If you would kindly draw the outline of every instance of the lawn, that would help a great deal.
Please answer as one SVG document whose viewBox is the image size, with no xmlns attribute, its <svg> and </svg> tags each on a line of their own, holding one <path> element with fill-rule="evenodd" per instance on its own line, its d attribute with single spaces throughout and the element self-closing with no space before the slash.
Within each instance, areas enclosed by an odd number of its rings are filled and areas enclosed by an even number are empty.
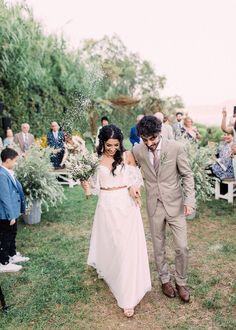
<svg viewBox="0 0 236 330">
<path fill-rule="evenodd" d="M 235 257 L 236 247 L 235 243 L 236 223 L 235 206 L 228 205 L 226 201 L 210 201 L 200 206 L 196 219 L 188 221 L 190 255 L 189 270 L 189 285 L 192 299 L 190 304 L 182 304 L 178 298 L 170 300 L 161 293 L 153 258 L 153 254 L 145 207 L 142 210 L 148 246 L 153 288 L 145 297 L 136 309 L 136 313 L 133 319 L 126 319 L 123 315 L 121 309 L 117 307 L 115 300 L 104 282 L 98 279 L 94 270 L 86 265 L 91 227 L 96 203 L 96 196 L 86 200 L 80 187 L 65 188 L 67 199 L 60 205 L 43 214 L 41 225 L 27 226 L 20 220 L 18 230 L 17 244 L 18 250 L 30 257 L 30 262 L 24 264 L 24 269 L 18 274 L 0 274 L 0 281 L 8 303 L 12 305 L 11 312 L 6 316 L 0 316 L 0 329 L 129 329 L 174 329 L 181 330 L 220 329 L 236 329 L 236 323 L 236 266 Z M 173 274 L 173 249 L 168 248 L 167 254 Z M 171 247 L 171 236 L 168 230 L 168 246 Z"/>
</svg>

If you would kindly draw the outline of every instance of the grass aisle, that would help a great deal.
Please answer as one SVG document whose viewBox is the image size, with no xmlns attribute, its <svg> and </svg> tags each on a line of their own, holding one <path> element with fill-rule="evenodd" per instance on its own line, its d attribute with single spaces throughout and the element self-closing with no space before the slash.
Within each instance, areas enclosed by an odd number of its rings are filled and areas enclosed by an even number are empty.
<svg viewBox="0 0 236 330">
<path fill-rule="evenodd" d="M 98 280 L 95 271 L 86 265 L 90 234 L 96 202 L 96 196 L 86 201 L 80 186 L 72 189 L 66 189 L 67 198 L 64 203 L 44 214 L 41 224 L 33 226 L 26 226 L 20 220 L 17 243 L 18 250 L 31 258 L 30 262 L 24 264 L 24 268 L 19 274 L 0 274 L 0 280 L 8 303 L 13 305 L 11 313 L 6 317 L 0 316 L 0 329 L 123 329 L 175 329 L 179 330 L 222 329 L 235 329 L 236 289 L 235 233 L 236 225 L 235 207 L 229 205 L 224 201 L 211 201 L 201 206 L 201 212 L 195 220 L 188 221 L 190 255 L 189 274 L 189 284 L 192 294 L 191 304 L 183 305 L 178 298 L 171 300 L 161 294 L 154 263 L 153 254 L 145 208 L 143 207 L 143 214 L 149 253 L 152 275 L 153 291 L 147 294 L 136 310 L 135 316 L 131 321 L 125 318 L 105 284 L 102 280 Z M 173 249 L 169 249 L 167 253 L 168 259 L 173 262 Z M 168 231 L 167 238 L 171 246 L 170 236 Z M 170 270 L 173 272 L 173 263 Z"/>
</svg>

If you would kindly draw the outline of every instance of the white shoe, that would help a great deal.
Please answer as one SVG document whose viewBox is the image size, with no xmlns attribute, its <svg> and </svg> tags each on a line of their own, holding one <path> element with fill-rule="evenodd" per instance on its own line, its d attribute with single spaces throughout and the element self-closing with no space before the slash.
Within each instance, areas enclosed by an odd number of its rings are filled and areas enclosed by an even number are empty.
<svg viewBox="0 0 236 330">
<path fill-rule="evenodd" d="M 13 272 L 17 272 L 22 269 L 22 266 L 13 264 L 11 263 L 7 263 L 9 264 L 4 265 L 0 263 L 0 273 Z"/>
<path fill-rule="evenodd" d="M 22 262 L 26 262 L 30 260 L 30 259 L 31 258 L 22 256 L 20 252 L 16 252 L 16 253 L 17 254 L 12 257 L 10 257 L 10 263 L 14 264 Z"/>
</svg>

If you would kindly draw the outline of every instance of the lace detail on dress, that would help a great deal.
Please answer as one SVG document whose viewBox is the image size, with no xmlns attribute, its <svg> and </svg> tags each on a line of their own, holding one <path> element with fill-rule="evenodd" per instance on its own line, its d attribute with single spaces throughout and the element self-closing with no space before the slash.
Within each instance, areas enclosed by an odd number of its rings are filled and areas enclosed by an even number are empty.
<svg viewBox="0 0 236 330">
<path fill-rule="evenodd" d="M 100 187 L 99 180 L 98 171 L 96 171 L 96 172 L 91 178 L 90 176 L 91 192 L 93 195 L 98 195 L 100 191 Z"/>
<path fill-rule="evenodd" d="M 127 169 L 128 185 L 128 187 L 133 186 L 138 186 L 136 187 L 144 186 L 144 184 L 141 172 L 139 168 L 134 166 L 128 165 L 126 165 Z"/>
</svg>

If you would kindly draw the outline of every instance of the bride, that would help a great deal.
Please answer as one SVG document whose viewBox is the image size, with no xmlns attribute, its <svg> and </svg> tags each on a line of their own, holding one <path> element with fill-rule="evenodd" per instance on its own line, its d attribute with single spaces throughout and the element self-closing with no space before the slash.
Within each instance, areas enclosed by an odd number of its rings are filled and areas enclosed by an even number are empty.
<svg viewBox="0 0 236 330">
<path fill-rule="evenodd" d="M 124 149 L 123 144 L 123 135 L 120 129 L 114 125 L 106 125 L 100 131 L 97 151 L 100 158 L 100 163 L 98 167 L 95 181 L 93 185 L 98 191 L 99 196 L 95 214 L 91 237 L 89 253 L 87 263 L 95 268 L 98 274 L 99 278 L 103 278 L 116 298 L 118 306 L 124 310 L 124 315 L 131 318 L 134 314 L 134 308 L 151 288 L 150 274 L 146 244 L 143 225 L 140 210 L 141 202 L 140 198 L 132 198 L 132 187 L 139 185 L 142 181 L 140 172 L 136 165 L 132 154 Z"/>
</svg>

